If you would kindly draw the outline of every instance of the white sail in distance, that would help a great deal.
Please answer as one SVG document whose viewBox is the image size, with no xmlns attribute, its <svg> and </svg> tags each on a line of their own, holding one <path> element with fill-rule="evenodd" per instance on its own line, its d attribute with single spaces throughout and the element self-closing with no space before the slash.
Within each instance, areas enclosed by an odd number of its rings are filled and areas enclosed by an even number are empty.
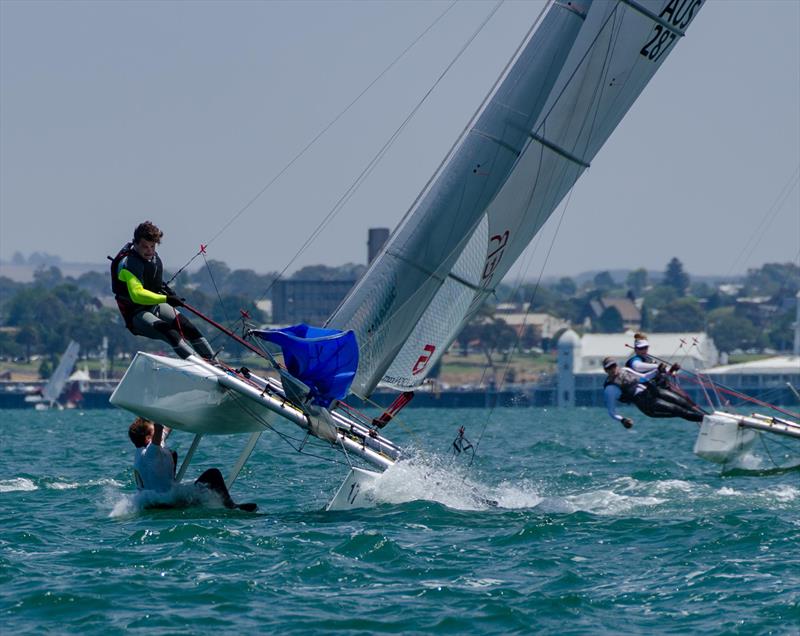
<svg viewBox="0 0 800 636">
<path fill-rule="evenodd" d="M 78 343 L 71 340 L 61 358 L 60 361 L 42 392 L 42 401 L 48 403 L 52 404 L 56 402 L 62 392 L 67 380 L 72 372 L 78 357 L 80 347 Z"/>
<path fill-rule="evenodd" d="M 703 0 L 564 0 L 549 4 L 458 141 L 392 236 L 377 259 L 329 320 L 330 327 L 355 330 L 362 356 L 352 391 L 368 396 L 379 383 L 401 390 L 418 386 L 476 310 L 495 287 L 586 168 L 685 31 L 703 4 Z"/>
</svg>

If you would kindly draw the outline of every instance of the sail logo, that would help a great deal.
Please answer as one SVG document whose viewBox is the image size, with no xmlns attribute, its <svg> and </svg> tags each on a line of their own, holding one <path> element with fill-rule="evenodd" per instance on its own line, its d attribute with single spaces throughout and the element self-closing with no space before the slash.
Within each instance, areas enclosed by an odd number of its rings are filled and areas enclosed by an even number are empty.
<svg viewBox="0 0 800 636">
<path fill-rule="evenodd" d="M 492 236 L 489 240 L 489 246 L 488 244 L 489 253 L 486 259 L 481 279 L 480 288 L 486 288 L 489 284 L 495 271 L 501 262 L 510 234 L 507 229 L 504 233 Z"/>
<path fill-rule="evenodd" d="M 702 5 L 704 0 L 670 0 L 658 16 L 674 27 L 682 31 L 690 24 L 698 8 Z M 650 38 L 640 51 L 640 54 L 649 60 L 655 62 L 665 54 L 676 39 L 677 34 L 661 24 L 656 24 Z"/>
<path fill-rule="evenodd" d="M 430 344 L 426 344 L 423 349 L 426 353 L 420 356 L 414 366 L 412 370 L 412 375 L 417 375 L 423 372 L 427 366 L 432 356 L 436 349 L 434 345 Z"/>
</svg>

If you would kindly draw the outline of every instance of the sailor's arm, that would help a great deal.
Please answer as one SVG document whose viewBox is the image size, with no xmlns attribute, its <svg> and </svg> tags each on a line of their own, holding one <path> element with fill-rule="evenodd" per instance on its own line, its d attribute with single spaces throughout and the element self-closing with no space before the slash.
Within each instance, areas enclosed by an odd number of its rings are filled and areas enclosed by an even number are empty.
<svg viewBox="0 0 800 636">
<path fill-rule="evenodd" d="M 649 363 L 645 362 L 640 359 L 636 359 L 631 362 L 631 366 L 633 370 L 639 373 L 646 373 L 654 370 L 658 370 L 660 364 L 656 363 Z"/>
<path fill-rule="evenodd" d="M 153 437 L 151 443 L 157 446 L 162 446 L 171 431 L 171 429 L 160 424 L 156 422 L 153 422 L 154 428 L 154 432 Z"/>
<path fill-rule="evenodd" d="M 155 293 L 145 289 L 140 280 L 132 273 L 128 269 L 121 268 L 118 274 L 118 279 L 126 284 L 128 292 L 132 301 L 137 304 L 142 305 L 155 305 L 167 302 L 167 296 L 164 294 Z"/>
<path fill-rule="evenodd" d="M 608 413 L 611 418 L 621 422 L 624 417 L 616 413 L 616 405 L 617 401 L 621 395 L 621 389 L 615 385 L 609 385 L 604 388 L 604 398 Z"/>
<path fill-rule="evenodd" d="M 637 377 L 639 383 L 644 383 L 654 378 L 658 375 L 659 371 L 658 366 L 656 368 L 650 371 L 644 373 L 636 371 L 632 369 L 628 369 L 628 372 L 632 373 L 632 374 Z"/>
</svg>

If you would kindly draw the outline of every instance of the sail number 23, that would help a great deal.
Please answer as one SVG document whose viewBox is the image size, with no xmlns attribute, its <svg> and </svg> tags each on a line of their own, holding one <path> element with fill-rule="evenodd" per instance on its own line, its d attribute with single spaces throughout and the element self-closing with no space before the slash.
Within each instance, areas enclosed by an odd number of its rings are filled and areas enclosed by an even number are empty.
<svg viewBox="0 0 800 636">
<path fill-rule="evenodd" d="M 702 4 L 704 0 L 670 0 L 658 16 L 681 31 L 685 29 L 693 18 L 696 11 Z M 661 24 L 656 24 L 650 38 L 640 51 L 641 55 L 654 62 L 658 60 L 670 47 L 676 38 L 676 34 Z"/>
</svg>

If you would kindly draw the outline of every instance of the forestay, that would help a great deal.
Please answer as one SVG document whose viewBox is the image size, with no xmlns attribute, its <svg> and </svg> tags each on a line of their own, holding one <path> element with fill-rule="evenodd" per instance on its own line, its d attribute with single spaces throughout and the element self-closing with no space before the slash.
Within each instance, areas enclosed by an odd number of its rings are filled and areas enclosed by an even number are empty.
<svg viewBox="0 0 800 636">
<path fill-rule="evenodd" d="M 355 331 L 359 343 L 361 363 L 352 390 L 366 396 L 380 383 L 399 389 L 417 387 L 476 310 L 498 283 L 595 156 L 699 10 L 704 0 L 650 0 L 613 2 L 584 0 L 551 3 L 531 30 L 483 104 L 369 270 L 329 320 L 329 326 Z"/>
</svg>

